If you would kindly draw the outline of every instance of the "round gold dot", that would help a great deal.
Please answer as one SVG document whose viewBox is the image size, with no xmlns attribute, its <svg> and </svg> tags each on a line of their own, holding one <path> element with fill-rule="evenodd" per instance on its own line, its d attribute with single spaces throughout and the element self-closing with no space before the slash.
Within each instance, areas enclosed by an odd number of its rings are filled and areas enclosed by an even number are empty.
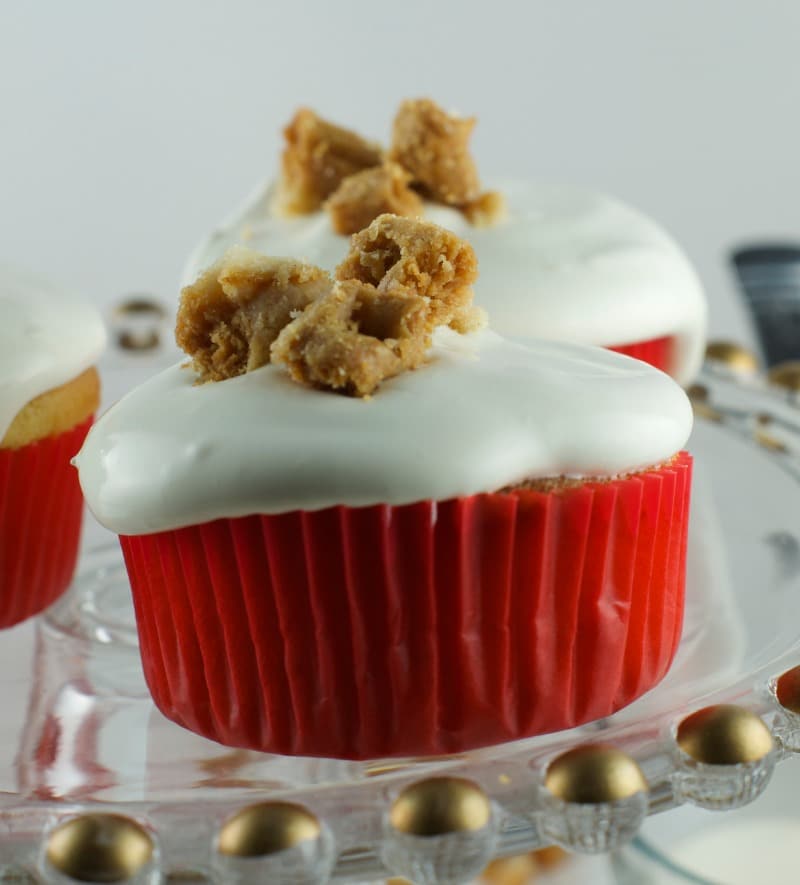
<svg viewBox="0 0 800 885">
<path fill-rule="evenodd" d="M 774 385 L 795 392 L 800 391 L 800 361 L 788 361 L 779 364 L 770 369 L 768 373 L 768 381 Z"/>
<path fill-rule="evenodd" d="M 113 317 L 117 319 L 135 317 L 148 316 L 158 319 L 164 319 L 167 314 L 165 307 L 159 302 L 154 299 L 147 296 L 131 296 L 118 304 L 113 311 Z"/>
<path fill-rule="evenodd" d="M 433 777 L 408 786 L 402 791 L 391 806 L 390 822 L 397 831 L 415 836 L 435 836 L 480 830 L 489 823 L 491 815 L 490 801 L 484 791 L 473 781 L 456 777 Z"/>
<path fill-rule="evenodd" d="M 143 351 L 151 350 L 159 346 L 161 326 L 167 315 L 166 308 L 159 302 L 147 296 L 132 296 L 117 305 L 112 312 L 111 321 L 115 332 L 117 345 L 124 350 Z"/>
<path fill-rule="evenodd" d="M 49 835 L 46 847 L 46 859 L 53 869 L 80 882 L 95 883 L 112 883 L 123 882 L 133 876 L 149 863 L 153 855 L 153 842 L 147 831 L 138 823 L 128 818 L 114 814 L 86 814 L 66 821 L 58 825 Z"/>
<path fill-rule="evenodd" d="M 638 793 L 647 791 L 647 782 L 638 764 L 624 752 L 607 744 L 587 744 L 568 751 L 554 759 L 548 767 L 545 778 L 545 786 L 550 793 L 565 802 L 584 804 L 597 804 L 627 799 Z"/>
<path fill-rule="evenodd" d="M 236 813 L 223 824 L 218 838 L 217 849 L 220 854 L 236 857 L 265 857 L 280 851 L 291 848 L 303 842 L 312 841 L 321 835 L 321 827 L 319 821 L 310 811 L 297 804 L 285 802 L 264 802 L 247 807 Z"/>
<path fill-rule="evenodd" d="M 796 666 L 782 674 L 777 681 L 775 686 L 776 696 L 782 707 L 791 712 L 800 715 L 800 666 Z"/>
<path fill-rule="evenodd" d="M 763 759 L 775 746 L 768 728 L 759 716 L 743 707 L 727 704 L 721 704 L 702 709 L 690 715 L 681 722 L 677 730 L 676 739 L 681 750 L 697 762 L 718 765 L 729 765 L 753 762 Z"/>
<path fill-rule="evenodd" d="M 706 349 L 706 359 L 710 362 L 718 363 L 735 372 L 746 374 L 753 374 L 759 370 L 759 362 L 757 356 L 750 350 L 743 346 L 733 342 L 725 341 L 715 341 L 709 343 Z"/>
<path fill-rule="evenodd" d="M 698 383 L 695 383 L 688 387 L 686 391 L 687 395 L 692 402 L 707 402 L 709 398 L 709 391 L 706 386 Z"/>
<path fill-rule="evenodd" d="M 786 453 L 788 450 L 786 445 L 779 439 L 773 435 L 761 429 L 757 428 L 753 434 L 754 440 L 762 447 L 770 451 L 780 453 Z"/>
</svg>

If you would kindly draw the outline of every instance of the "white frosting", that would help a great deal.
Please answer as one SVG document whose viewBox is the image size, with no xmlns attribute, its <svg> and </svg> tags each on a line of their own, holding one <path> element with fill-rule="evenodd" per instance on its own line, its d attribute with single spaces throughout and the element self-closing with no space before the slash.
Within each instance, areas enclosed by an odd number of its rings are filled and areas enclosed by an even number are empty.
<svg viewBox="0 0 800 885">
<path fill-rule="evenodd" d="M 533 337 L 605 346 L 623 345 L 671 335 L 677 342 L 670 371 L 680 383 L 688 383 L 699 368 L 704 350 L 707 308 L 703 292 L 694 270 L 676 243 L 652 220 L 624 204 L 595 193 L 560 186 L 518 182 L 497 183 L 496 187 L 506 195 L 509 211 L 505 220 L 489 228 L 473 228 L 459 211 L 428 203 L 426 217 L 473 243 L 480 264 L 475 301 L 488 310 L 492 328 L 504 335 Z M 271 255 L 302 258 L 331 270 L 345 257 L 349 239 L 334 233 L 325 211 L 290 219 L 274 214 L 271 187 L 263 186 L 239 211 L 196 249 L 185 268 L 184 283 L 188 283 L 232 245 L 239 242 Z"/>
<path fill-rule="evenodd" d="M 0 269 L 0 439 L 4 436 L 16 415 L 28 402 L 44 392 L 69 382 L 95 363 L 104 349 L 106 333 L 99 313 L 89 305 L 37 278 L 2 265 Z"/>
<path fill-rule="evenodd" d="M 527 478 L 563 475 L 614 475 L 663 462 L 682 448 L 691 430 L 692 412 L 685 394 L 668 376 L 640 362 L 598 349 L 544 342 L 512 343 L 487 330 L 464 336 L 440 328 L 426 366 L 385 381 L 373 398 L 362 400 L 304 387 L 290 380 L 282 369 L 271 365 L 233 379 L 194 387 L 195 374 L 189 367 L 173 366 L 126 396 L 96 423 L 76 461 L 86 500 L 100 522 L 120 534 L 148 533 L 219 518 L 346 505 L 399 504 L 492 491 Z"/>
</svg>

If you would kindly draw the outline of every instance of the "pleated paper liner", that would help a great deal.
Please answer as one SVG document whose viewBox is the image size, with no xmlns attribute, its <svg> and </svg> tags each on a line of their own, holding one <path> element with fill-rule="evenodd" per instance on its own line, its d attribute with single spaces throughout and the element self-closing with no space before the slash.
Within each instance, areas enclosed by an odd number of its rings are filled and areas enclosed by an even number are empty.
<svg viewBox="0 0 800 885">
<path fill-rule="evenodd" d="M 155 534 L 120 538 L 133 590 L 145 674 L 155 703 L 168 718 L 223 744 L 285 754 L 352 758 L 444 754 L 563 729 L 608 715 L 640 696 L 664 676 L 676 651 L 682 624 L 691 467 L 691 457 L 683 452 L 667 466 L 615 481 L 592 483 L 548 493 L 520 490 L 402 506 L 338 507 L 317 511 L 227 519 Z"/>
<path fill-rule="evenodd" d="M 672 365 L 672 355 L 674 344 L 673 336 L 668 336 L 629 344 L 610 347 L 608 349 L 621 354 L 635 358 L 647 363 L 664 372 L 669 372 Z"/>
<path fill-rule="evenodd" d="M 77 472 L 69 463 L 80 448 L 92 422 L 91 418 L 65 432 L 15 449 L 0 449 L 0 628 L 10 627 L 44 610 L 60 596 L 70 583 L 77 560 L 83 505 Z"/>
</svg>

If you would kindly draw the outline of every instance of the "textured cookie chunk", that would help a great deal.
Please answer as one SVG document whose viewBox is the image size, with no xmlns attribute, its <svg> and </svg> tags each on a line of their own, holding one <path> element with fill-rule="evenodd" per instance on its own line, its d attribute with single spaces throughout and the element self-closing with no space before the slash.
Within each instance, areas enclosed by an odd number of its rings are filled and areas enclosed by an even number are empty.
<svg viewBox="0 0 800 885">
<path fill-rule="evenodd" d="M 321 207 L 325 199 L 335 191 L 346 177 L 365 169 L 378 165 L 382 162 L 382 151 L 380 145 L 367 141 L 354 132 L 325 121 L 308 108 L 300 108 L 284 131 L 286 144 L 282 157 L 282 177 L 280 193 L 281 208 L 288 213 L 300 214 L 313 212 Z"/>
<path fill-rule="evenodd" d="M 336 279 L 356 279 L 374 285 L 381 291 L 390 292 L 396 287 L 412 290 L 429 301 L 428 321 L 429 330 L 441 325 L 449 325 L 461 333 L 485 326 L 485 313 L 472 305 L 473 293 L 472 285 L 477 277 L 477 261 L 472 247 L 452 233 L 432 223 L 385 214 L 378 217 L 366 228 L 353 236 L 348 254 L 336 270 Z"/>
<path fill-rule="evenodd" d="M 385 213 L 408 217 L 417 217 L 423 214 L 424 208 L 422 198 L 408 186 L 412 176 L 397 164 L 389 161 L 381 166 L 365 170 L 345 178 L 325 204 L 336 233 L 347 235 L 355 233 L 366 227 L 378 216 Z"/>
<path fill-rule="evenodd" d="M 311 302 L 330 291 L 332 284 L 329 274 L 319 268 L 289 259 L 269 258 L 238 245 L 229 250 L 219 262 L 203 273 L 195 283 L 183 289 L 177 316 L 176 339 L 179 346 L 190 356 L 201 381 L 219 381 L 256 369 L 270 361 L 270 347 L 282 328 Z"/>
<path fill-rule="evenodd" d="M 452 205 L 460 206 L 478 198 L 480 194 L 480 184 L 476 166 L 467 145 L 477 119 L 448 114 L 429 98 L 403 101 L 394 120 L 390 157 L 410 172 L 414 183 L 421 186 L 425 194 L 436 200 Z"/>
<path fill-rule="evenodd" d="M 506 201 L 504 195 L 497 191 L 486 191 L 474 200 L 467 203 L 460 207 L 467 220 L 476 227 L 489 227 L 497 223 L 505 218 L 507 211 Z"/>
<path fill-rule="evenodd" d="M 383 380 L 422 364 L 430 341 L 426 320 L 427 305 L 425 300 L 411 292 L 398 288 L 391 292 L 378 291 L 374 286 L 354 280 L 336 283 L 330 293 L 316 301 L 282 330 L 272 347 L 272 362 L 285 364 L 293 380 L 312 386 L 326 388 L 350 395 L 368 396 Z"/>
</svg>

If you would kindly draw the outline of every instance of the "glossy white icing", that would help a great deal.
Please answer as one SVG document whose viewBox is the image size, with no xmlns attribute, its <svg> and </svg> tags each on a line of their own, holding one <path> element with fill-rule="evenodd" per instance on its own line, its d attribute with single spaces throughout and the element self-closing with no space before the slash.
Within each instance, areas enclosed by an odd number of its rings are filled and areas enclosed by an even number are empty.
<svg viewBox="0 0 800 885">
<path fill-rule="evenodd" d="M 73 379 L 96 362 L 105 347 L 106 333 L 99 313 L 89 305 L 36 277 L 0 264 L 0 438 L 4 436 L 17 413 L 33 398 Z"/>
<path fill-rule="evenodd" d="M 195 374 L 189 367 L 173 366 L 126 396 L 97 422 L 76 460 L 86 500 L 100 522 L 121 534 L 142 534 L 225 517 L 345 505 L 399 504 L 492 491 L 526 478 L 563 475 L 614 475 L 663 462 L 682 448 L 691 430 L 692 412 L 685 394 L 670 377 L 640 362 L 602 350 L 548 342 L 512 343 L 487 330 L 463 336 L 442 328 L 436 334 L 428 365 L 386 381 L 371 399 L 355 399 L 298 385 L 281 368 L 271 365 L 233 379 L 194 387 Z"/>
<path fill-rule="evenodd" d="M 508 216 L 493 228 L 472 227 L 459 211 L 431 204 L 426 205 L 426 217 L 473 243 L 479 262 L 479 278 L 475 287 L 477 304 L 487 308 L 492 328 L 506 336 L 524 336 L 605 346 L 623 345 L 671 335 L 677 340 L 670 373 L 685 385 L 700 366 L 704 350 L 707 308 L 702 288 L 692 266 L 674 240 L 647 216 L 607 196 L 567 187 L 518 181 L 492 184 L 507 196 Z M 272 189 L 266 184 L 194 251 L 185 269 L 184 283 L 188 283 L 232 245 L 239 242 L 266 254 L 302 258 L 331 270 L 342 260 L 348 248 L 348 238 L 334 234 L 326 212 L 290 218 L 274 213 Z"/>
</svg>

